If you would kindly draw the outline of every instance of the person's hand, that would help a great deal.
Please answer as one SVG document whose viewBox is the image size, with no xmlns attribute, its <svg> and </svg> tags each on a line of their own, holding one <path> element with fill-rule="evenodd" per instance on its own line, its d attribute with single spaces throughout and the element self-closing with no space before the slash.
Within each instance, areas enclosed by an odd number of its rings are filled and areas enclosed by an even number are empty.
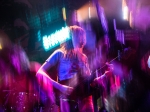
<svg viewBox="0 0 150 112">
<path fill-rule="evenodd" d="M 110 69 L 109 71 L 105 71 L 105 73 L 104 73 L 107 77 L 111 77 L 112 75 L 112 71 Z"/>
<path fill-rule="evenodd" d="M 73 87 L 65 86 L 67 85 L 63 85 L 60 87 L 60 91 L 65 94 L 68 95 L 70 95 L 72 93 L 73 89 Z"/>
<path fill-rule="evenodd" d="M 94 79 L 94 80 L 91 84 L 92 88 L 93 87 L 104 85 L 103 84 L 107 78 L 108 79 L 112 74 L 112 72 L 110 71 L 104 71 L 106 72 L 102 75 Z"/>
<path fill-rule="evenodd" d="M 92 87 L 96 87 L 96 86 L 100 85 L 101 81 L 101 77 L 96 77 L 98 78 L 95 78 L 91 84 Z"/>
</svg>

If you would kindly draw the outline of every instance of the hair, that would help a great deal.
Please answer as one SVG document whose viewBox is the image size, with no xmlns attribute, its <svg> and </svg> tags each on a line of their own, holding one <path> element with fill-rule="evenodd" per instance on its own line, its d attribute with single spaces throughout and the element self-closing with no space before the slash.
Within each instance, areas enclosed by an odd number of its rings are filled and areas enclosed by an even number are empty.
<svg viewBox="0 0 150 112">
<path fill-rule="evenodd" d="M 85 35 L 85 33 L 84 29 L 76 25 L 72 25 L 74 26 L 70 26 L 69 28 L 73 36 L 74 35 L 76 36 L 81 35 Z"/>
<path fill-rule="evenodd" d="M 61 47 L 65 48 L 65 50 L 67 50 L 74 49 L 72 41 L 72 37 L 75 36 L 76 37 L 80 35 L 84 35 L 85 37 L 85 33 L 84 29 L 76 25 L 71 26 L 69 27 L 69 31 L 70 39 L 66 41 L 66 42 L 61 45 Z"/>
<path fill-rule="evenodd" d="M 61 44 L 61 50 L 62 48 L 65 52 L 67 54 L 72 55 L 70 54 L 75 54 L 74 49 L 73 43 L 72 42 L 72 38 L 73 36 L 76 37 L 80 35 L 84 35 L 85 37 L 85 33 L 84 29 L 76 25 L 71 26 L 69 27 L 69 31 L 70 39 L 65 42 L 66 43 Z"/>
</svg>

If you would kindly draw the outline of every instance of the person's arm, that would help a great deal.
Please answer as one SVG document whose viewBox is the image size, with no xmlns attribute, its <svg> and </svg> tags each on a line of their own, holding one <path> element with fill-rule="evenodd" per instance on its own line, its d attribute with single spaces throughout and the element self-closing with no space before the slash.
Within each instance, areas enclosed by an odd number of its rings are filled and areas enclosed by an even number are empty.
<svg viewBox="0 0 150 112">
<path fill-rule="evenodd" d="M 108 78 L 110 78 L 112 74 L 112 72 L 110 71 L 104 71 L 106 72 L 102 75 L 96 78 L 92 81 L 91 86 L 94 87 L 102 85 L 102 83 L 105 81 L 103 80 L 108 80 Z"/>
<path fill-rule="evenodd" d="M 44 63 L 41 68 L 40 68 L 36 74 L 37 77 L 43 76 L 45 78 L 49 80 L 47 81 L 51 81 L 50 82 L 54 88 L 58 89 L 60 91 L 65 94 L 70 95 L 73 90 L 73 88 L 68 86 L 62 85 L 57 82 L 50 77 L 46 72 L 46 71 L 43 69 L 49 65 L 48 63 Z"/>
<path fill-rule="evenodd" d="M 47 81 L 48 80 L 51 84 L 53 87 L 57 89 L 63 93 L 68 94 L 68 95 L 72 92 L 73 88 L 71 87 L 59 84 L 59 83 L 51 78 L 47 72 L 50 68 L 54 66 L 58 63 L 60 58 L 61 58 L 62 54 L 62 52 L 58 50 L 54 52 L 46 61 L 40 68 L 36 74 L 36 75 L 39 81 L 40 78 L 38 77 L 41 77 L 45 79 Z"/>
</svg>

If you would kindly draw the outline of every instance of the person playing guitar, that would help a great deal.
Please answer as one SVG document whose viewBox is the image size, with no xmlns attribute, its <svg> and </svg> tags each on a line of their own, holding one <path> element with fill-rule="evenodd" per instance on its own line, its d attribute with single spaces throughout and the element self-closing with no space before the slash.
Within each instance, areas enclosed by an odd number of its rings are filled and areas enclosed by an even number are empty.
<svg viewBox="0 0 150 112">
<path fill-rule="evenodd" d="M 54 88 L 60 91 L 61 95 L 59 95 L 60 100 L 60 104 L 59 104 L 61 112 L 78 112 L 76 111 L 85 112 L 94 112 L 93 108 L 92 95 L 91 96 L 88 88 L 89 84 L 85 84 L 88 86 L 84 87 L 85 85 L 81 83 L 83 80 L 88 79 L 86 78 L 90 76 L 90 73 L 87 56 L 83 53 L 83 48 L 86 43 L 86 37 L 84 29 L 78 26 L 74 25 L 69 27 L 71 39 L 61 45 L 61 48 L 54 51 L 40 68 L 37 73 L 36 76 L 38 77 L 43 76 L 47 77 L 53 88 Z M 52 74 L 58 77 L 58 81 L 54 80 L 53 80 L 52 76 L 50 76 L 48 71 L 55 66 L 58 73 L 59 74 Z M 55 100 L 52 99 L 52 103 L 55 103 Z M 47 89 L 51 89 L 49 88 L 44 88 Z"/>
</svg>

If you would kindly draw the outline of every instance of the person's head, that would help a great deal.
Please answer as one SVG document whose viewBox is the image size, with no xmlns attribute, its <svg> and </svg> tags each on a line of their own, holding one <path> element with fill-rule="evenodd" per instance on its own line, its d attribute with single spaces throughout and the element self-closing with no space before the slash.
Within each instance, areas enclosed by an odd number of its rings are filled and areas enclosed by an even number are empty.
<svg viewBox="0 0 150 112">
<path fill-rule="evenodd" d="M 71 26 L 69 27 L 71 35 L 73 47 L 76 48 L 83 48 L 86 43 L 86 35 L 84 29 L 78 26 L 74 25 L 75 26 Z"/>
</svg>

